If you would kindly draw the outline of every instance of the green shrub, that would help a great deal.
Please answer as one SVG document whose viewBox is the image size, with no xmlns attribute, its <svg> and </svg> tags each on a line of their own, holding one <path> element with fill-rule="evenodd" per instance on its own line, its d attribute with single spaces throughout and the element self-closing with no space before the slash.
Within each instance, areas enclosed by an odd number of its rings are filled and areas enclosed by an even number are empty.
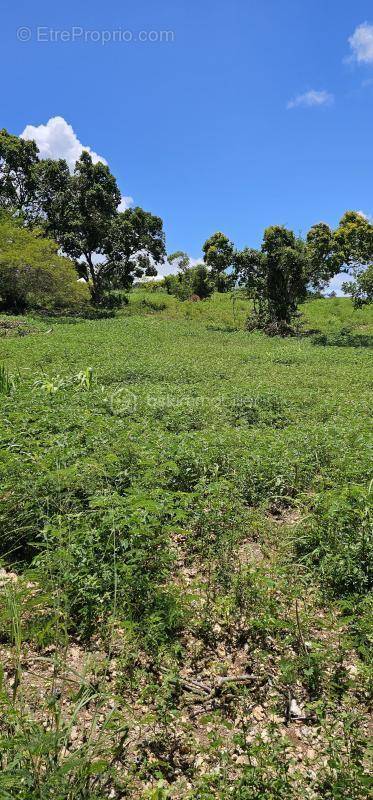
<svg viewBox="0 0 373 800">
<path fill-rule="evenodd" d="M 141 307 L 148 310 L 157 312 L 162 311 L 166 309 L 166 303 L 144 298 L 141 302 Z"/>
<path fill-rule="evenodd" d="M 211 296 L 214 290 L 214 282 L 206 266 L 201 263 L 182 271 L 175 275 L 169 275 L 165 277 L 164 282 L 165 287 L 168 293 L 175 296 L 180 300 L 187 300 L 194 296 L 198 299 L 205 299 Z"/>
<path fill-rule="evenodd" d="M 127 296 L 120 292 L 112 291 L 108 291 L 103 294 L 99 304 L 98 303 L 98 308 L 112 310 L 123 308 L 129 304 L 129 300 Z"/>
<path fill-rule="evenodd" d="M 89 296 L 87 285 L 78 282 L 76 270 L 72 261 L 59 255 L 57 244 L 49 239 L 43 238 L 36 232 L 22 227 L 12 219 L 2 216 L 0 222 L 0 309 L 12 310 L 18 313 L 31 308 L 45 308 L 52 309 L 81 308 L 89 304 Z"/>
<path fill-rule="evenodd" d="M 89 637 L 97 627 L 111 616 L 140 630 L 144 641 L 150 646 L 156 646 L 174 632 L 181 624 L 182 610 L 173 586 L 167 586 L 173 561 L 167 526 L 170 520 L 170 510 L 162 497 L 132 493 L 124 497 L 112 493 L 93 498 L 87 513 L 77 516 L 74 527 L 67 528 L 48 525 L 43 532 L 41 553 L 34 561 L 34 568 L 44 576 L 49 576 L 51 591 L 57 586 L 65 598 L 70 631 L 78 631 L 82 636 Z"/>
<path fill-rule="evenodd" d="M 313 512 L 296 541 L 296 552 L 303 557 L 304 561 L 315 569 L 323 587 L 337 597 L 363 594 L 372 588 L 373 566 L 373 495 L 362 487 L 352 485 L 341 490 L 332 490 L 316 497 L 313 503 Z"/>
</svg>

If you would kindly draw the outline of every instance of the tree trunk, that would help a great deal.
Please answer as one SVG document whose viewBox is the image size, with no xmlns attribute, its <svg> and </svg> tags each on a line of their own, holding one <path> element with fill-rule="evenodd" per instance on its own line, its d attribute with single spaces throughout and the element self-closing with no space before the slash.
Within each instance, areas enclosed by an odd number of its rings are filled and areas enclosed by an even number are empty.
<svg viewBox="0 0 373 800">
<path fill-rule="evenodd" d="M 101 301 L 102 297 L 102 292 L 100 287 L 100 283 L 93 264 L 92 257 L 89 252 L 86 256 L 88 271 L 91 280 L 91 284 L 90 288 L 92 303 L 97 304 Z"/>
</svg>

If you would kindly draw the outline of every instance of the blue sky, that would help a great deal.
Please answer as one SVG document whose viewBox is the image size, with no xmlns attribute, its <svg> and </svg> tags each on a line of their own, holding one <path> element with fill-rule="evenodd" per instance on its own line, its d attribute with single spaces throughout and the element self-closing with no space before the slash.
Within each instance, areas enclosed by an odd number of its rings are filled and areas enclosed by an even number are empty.
<svg viewBox="0 0 373 800">
<path fill-rule="evenodd" d="M 19 135 L 28 126 L 45 125 L 52 117 L 60 116 L 74 129 L 39 129 L 44 148 L 70 148 L 71 153 L 81 142 L 107 160 L 124 194 L 164 219 L 169 253 L 180 248 L 198 258 L 203 241 L 216 230 L 222 230 L 239 246 L 259 244 L 264 226 L 280 223 L 302 232 L 321 218 L 334 226 L 348 207 L 372 214 L 373 5 L 365 0 L 296 0 L 146 0 L 79 3 L 66 0 L 60 4 L 3 0 L 1 33 L 2 73 L 2 126 Z M 138 42 L 140 30 L 153 37 L 159 40 Z M 162 41 L 162 31 L 172 31 L 168 41 Z"/>
</svg>

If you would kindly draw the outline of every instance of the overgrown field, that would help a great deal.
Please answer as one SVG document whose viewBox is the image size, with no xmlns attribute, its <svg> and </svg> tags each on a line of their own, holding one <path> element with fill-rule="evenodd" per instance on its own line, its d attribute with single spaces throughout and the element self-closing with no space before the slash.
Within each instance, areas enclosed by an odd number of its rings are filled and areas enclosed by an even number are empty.
<svg viewBox="0 0 373 800">
<path fill-rule="evenodd" d="M 373 506 L 372 367 L 373 319 L 369 308 L 354 312 L 348 299 L 315 300 L 304 307 L 304 331 L 314 331 L 287 340 L 244 331 L 247 302 L 217 295 L 202 303 L 180 303 L 164 294 L 145 291 L 132 293 L 129 304 L 116 318 L 91 321 L 2 318 L 0 329 L 0 401 L 2 424 L 0 512 L 1 537 L 0 642 L 1 662 L 0 797 L 27 800 L 109 798 L 214 800 L 259 798 L 361 799 L 369 797 L 366 745 L 369 707 Z"/>
</svg>

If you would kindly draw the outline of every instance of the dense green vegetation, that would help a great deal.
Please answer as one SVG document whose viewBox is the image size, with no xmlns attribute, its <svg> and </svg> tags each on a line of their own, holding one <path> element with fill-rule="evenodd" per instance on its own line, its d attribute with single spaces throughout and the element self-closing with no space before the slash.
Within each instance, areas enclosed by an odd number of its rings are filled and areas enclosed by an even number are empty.
<svg viewBox="0 0 373 800">
<path fill-rule="evenodd" d="M 368 305 L 354 312 L 350 299 L 322 299 L 305 303 L 302 333 L 285 339 L 245 330 L 251 304 L 238 292 L 217 294 L 201 303 L 180 302 L 160 288 L 148 286 L 130 293 L 129 302 L 113 319 L 1 317 L 0 399 L 2 426 L 0 517 L 3 572 L 0 605 L 1 637 L 1 798 L 132 798 L 216 800 L 257 798 L 366 799 L 369 794 L 365 740 L 368 705 L 373 520 L 371 407 L 373 320 Z"/>
<path fill-rule="evenodd" d="M 20 225 L 18 221 L 3 213 L 0 217 L 0 309 L 8 311 L 23 312 L 28 309 L 45 309 L 72 312 L 82 312 L 88 308 L 89 294 L 87 285 L 78 282 L 75 267 L 72 261 L 60 255 L 55 242 L 42 236 L 40 231 L 31 231 Z"/>
</svg>

